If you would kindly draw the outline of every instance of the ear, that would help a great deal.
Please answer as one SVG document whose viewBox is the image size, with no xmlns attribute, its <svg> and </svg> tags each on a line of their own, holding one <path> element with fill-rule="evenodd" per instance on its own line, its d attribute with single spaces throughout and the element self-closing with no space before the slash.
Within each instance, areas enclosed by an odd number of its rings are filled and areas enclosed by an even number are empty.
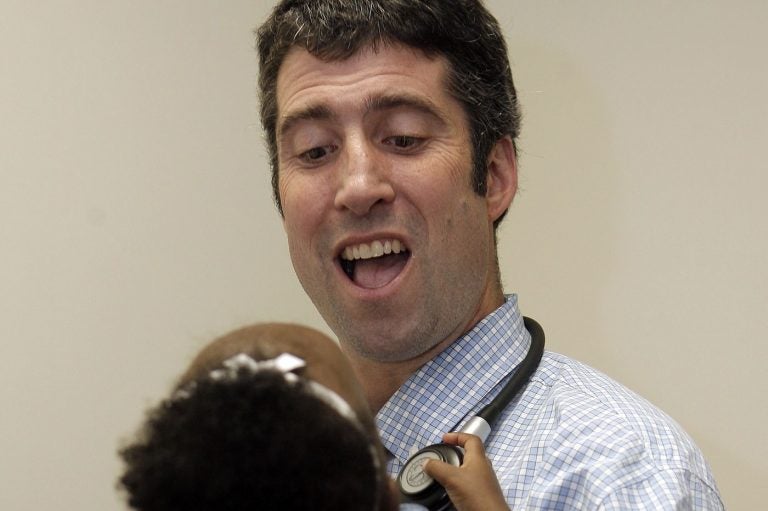
<svg viewBox="0 0 768 511">
<path fill-rule="evenodd" d="M 510 207 L 517 190 L 517 164 L 514 144 L 510 136 L 505 136 L 496 142 L 490 153 L 487 161 L 486 196 L 489 218 L 493 223 Z"/>
</svg>

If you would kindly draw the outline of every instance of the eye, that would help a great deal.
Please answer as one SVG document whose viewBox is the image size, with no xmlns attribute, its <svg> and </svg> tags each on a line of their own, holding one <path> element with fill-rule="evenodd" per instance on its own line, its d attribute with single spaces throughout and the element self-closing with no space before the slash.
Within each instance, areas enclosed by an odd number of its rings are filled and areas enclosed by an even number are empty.
<svg viewBox="0 0 768 511">
<path fill-rule="evenodd" d="M 395 136 L 388 137 L 384 140 L 384 144 L 393 146 L 398 149 L 403 150 L 412 149 L 418 146 L 424 140 L 418 137 L 405 135 L 397 135 Z"/>
<path fill-rule="evenodd" d="M 299 154 L 299 159 L 307 163 L 319 163 L 323 161 L 326 157 L 336 151 L 337 147 L 333 145 L 326 145 L 312 148 Z"/>
</svg>

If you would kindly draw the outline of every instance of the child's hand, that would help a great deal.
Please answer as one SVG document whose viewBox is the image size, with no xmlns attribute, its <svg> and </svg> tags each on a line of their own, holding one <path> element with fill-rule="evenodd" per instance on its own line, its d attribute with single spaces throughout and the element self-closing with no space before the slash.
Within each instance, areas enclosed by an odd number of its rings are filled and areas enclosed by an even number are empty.
<svg viewBox="0 0 768 511">
<path fill-rule="evenodd" d="M 443 435 L 443 443 L 460 446 L 465 449 L 463 463 L 459 468 L 437 460 L 429 460 L 424 467 L 424 471 L 444 487 L 457 511 L 509 511 L 509 507 L 506 502 L 497 479 L 490 462 L 485 455 L 483 444 L 477 436 L 465 433 L 457 433 L 453 432 Z"/>
</svg>

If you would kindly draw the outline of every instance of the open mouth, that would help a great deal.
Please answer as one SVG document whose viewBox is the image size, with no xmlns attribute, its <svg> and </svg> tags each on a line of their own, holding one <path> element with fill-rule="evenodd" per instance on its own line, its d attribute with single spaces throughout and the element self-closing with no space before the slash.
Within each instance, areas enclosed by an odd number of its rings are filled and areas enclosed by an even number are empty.
<svg viewBox="0 0 768 511">
<path fill-rule="evenodd" d="M 388 239 L 384 240 L 377 240 L 370 243 L 363 243 L 346 247 L 339 257 L 341 266 L 348 277 L 358 286 L 368 289 L 376 289 L 385 286 L 394 280 L 402 271 L 410 257 L 410 253 L 403 243 L 396 239 Z"/>
</svg>

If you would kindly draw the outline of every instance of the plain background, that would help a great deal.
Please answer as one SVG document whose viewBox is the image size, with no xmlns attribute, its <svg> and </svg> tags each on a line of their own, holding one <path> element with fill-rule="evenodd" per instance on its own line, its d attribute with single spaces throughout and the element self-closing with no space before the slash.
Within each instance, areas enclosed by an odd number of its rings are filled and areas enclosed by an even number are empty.
<svg viewBox="0 0 768 511">
<path fill-rule="evenodd" d="M 215 336 L 249 322 L 269 320 L 299 321 L 327 330 L 294 277 L 278 215 L 272 204 L 256 99 L 256 65 L 251 32 L 265 16 L 272 2 L 237 0 L 95 0 L 63 1 L 1 0 L 0 9 L 0 509 L 12 511 L 122 509 L 113 485 L 120 467 L 114 451 L 136 428 L 145 409 L 163 395 L 196 350 Z M 546 326 L 549 347 L 595 366 L 657 404 L 689 430 L 710 461 L 729 510 L 761 509 L 768 470 L 766 375 L 768 310 L 767 167 L 764 155 L 768 141 L 768 67 L 766 63 L 768 3 L 760 1 L 608 1 L 496 0 L 488 3 L 507 33 L 514 73 L 525 117 L 520 146 L 521 190 L 500 232 L 500 257 L 506 291 L 519 293 L 522 310 Z"/>
</svg>

